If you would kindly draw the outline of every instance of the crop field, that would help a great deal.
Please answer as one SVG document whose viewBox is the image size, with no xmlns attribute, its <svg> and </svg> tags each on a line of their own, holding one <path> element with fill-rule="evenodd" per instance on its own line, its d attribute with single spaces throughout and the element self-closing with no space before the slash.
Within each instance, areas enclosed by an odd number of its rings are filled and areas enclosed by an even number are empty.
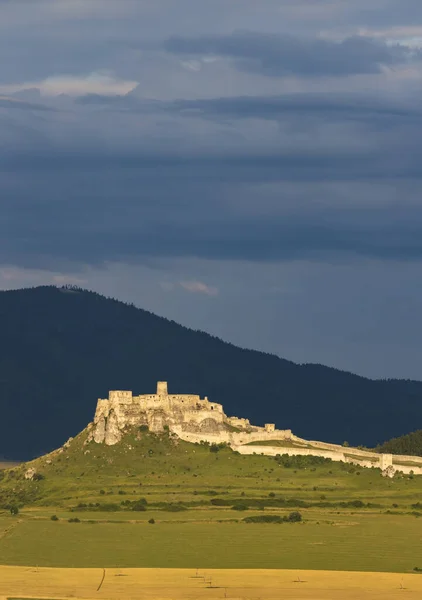
<svg viewBox="0 0 422 600">
<path fill-rule="evenodd" d="M 67 522 L 68 513 L 58 513 L 59 521 L 52 521 L 46 514 L 35 512 L 20 514 L 18 519 L 7 515 L 0 518 L 0 531 L 9 528 L 0 540 L 0 564 L 46 567 L 114 567 L 232 569 L 323 569 L 349 571 L 369 571 L 413 573 L 415 568 L 422 570 L 422 519 L 409 515 L 390 515 L 371 513 L 303 510 L 303 523 L 245 523 L 245 515 L 259 515 L 258 511 L 244 511 L 240 516 L 232 511 L 218 510 L 190 510 L 185 513 L 169 514 L 156 512 L 124 515 L 89 513 L 79 515 L 80 522 Z M 148 522 L 153 517 L 154 525 Z"/>
<path fill-rule="evenodd" d="M 415 575 L 313 571 L 247 570 L 145 569 L 56 569 L 0 567 L 0 600 L 26 598 L 39 598 L 87 600 L 139 600 L 139 598 L 169 600 L 215 600 L 224 598 L 250 600 L 338 600 L 396 600 L 404 597 L 410 600 L 419 600 L 422 593 L 422 577 Z"/>
</svg>

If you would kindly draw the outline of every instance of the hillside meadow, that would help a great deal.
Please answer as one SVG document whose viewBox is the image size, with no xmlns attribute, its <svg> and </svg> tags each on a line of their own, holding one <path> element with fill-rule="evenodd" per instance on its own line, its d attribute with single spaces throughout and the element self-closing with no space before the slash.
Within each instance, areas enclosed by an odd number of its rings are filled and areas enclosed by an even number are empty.
<svg viewBox="0 0 422 600">
<path fill-rule="evenodd" d="M 243 456 L 227 448 L 185 443 L 166 433 L 160 436 L 137 430 L 128 434 L 120 444 L 110 447 L 87 442 L 88 431 L 84 431 L 58 451 L 1 473 L 0 498 L 3 511 L 0 516 L 0 564 L 44 567 L 254 569 L 308 569 L 413 573 L 417 578 L 422 566 L 422 477 L 397 475 L 392 479 L 382 477 L 378 469 L 365 469 L 316 457 L 270 457 L 259 455 Z M 24 479 L 29 468 L 37 474 L 32 481 Z M 18 515 L 10 515 L 10 507 L 18 508 Z"/>
</svg>

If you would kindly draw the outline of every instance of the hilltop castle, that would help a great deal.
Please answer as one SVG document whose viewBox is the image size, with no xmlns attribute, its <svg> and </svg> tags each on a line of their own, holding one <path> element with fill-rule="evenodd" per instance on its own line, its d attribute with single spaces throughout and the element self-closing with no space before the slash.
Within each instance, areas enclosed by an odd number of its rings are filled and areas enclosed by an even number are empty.
<svg viewBox="0 0 422 600">
<path fill-rule="evenodd" d="M 263 454 L 273 456 L 282 454 L 319 456 L 337 461 L 349 462 L 364 467 L 379 467 L 386 476 L 393 476 L 395 472 L 422 474 L 422 457 L 383 454 L 321 442 L 305 440 L 294 435 L 291 430 L 277 430 L 274 424 L 267 424 L 263 427 L 251 425 L 248 419 L 226 416 L 221 404 L 210 402 L 207 397 L 201 399 L 199 395 L 183 394 L 168 394 L 167 382 L 158 382 L 156 393 L 134 396 L 131 391 L 110 391 L 108 399 L 98 399 L 94 421 L 89 427 L 88 441 L 110 445 L 118 444 L 129 427 L 145 426 L 152 432 L 159 433 L 167 430 L 181 439 L 192 443 L 205 442 L 213 444 L 226 443 L 234 450 L 242 454 Z"/>
<path fill-rule="evenodd" d="M 181 437 L 186 438 L 186 434 L 194 434 L 206 441 L 210 434 L 213 440 L 217 439 L 222 442 L 232 442 L 232 433 L 245 433 L 260 432 L 264 434 L 275 431 L 275 425 L 267 424 L 263 427 L 255 427 L 250 424 L 249 420 L 235 417 L 229 417 L 225 414 L 221 404 L 208 401 L 207 397 L 201 399 L 199 395 L 181 394 L 169 394 L 167 382 L 158 382 L 156 394 L 134 396 L 131 391 L 109 391 L 109 399 L 99 399 L 97 405 L 94 421 L 93 439 L 98 443 L 115 444 L 119 442 L 125 429 L 129 426 L 147 426 L 150 431 L 158 433 L 167 428 Z M 292 432 L 277 432 L 284 439 Z"/>
</svg>

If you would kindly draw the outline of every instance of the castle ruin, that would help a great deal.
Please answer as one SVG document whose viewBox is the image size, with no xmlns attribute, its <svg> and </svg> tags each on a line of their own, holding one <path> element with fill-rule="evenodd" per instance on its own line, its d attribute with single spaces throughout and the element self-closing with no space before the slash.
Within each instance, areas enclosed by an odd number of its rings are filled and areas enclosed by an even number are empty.
<svg viewBox="0 0 422 600">
<path fill-rule="evenodd" d="M 273 456 L 282 454 L 295 455 L 312 455 L 355 464 L 364 467 L 376 467 L 381 469 L 384 475 L 391 477 L 397 470 L 406 473 L 422 474 L 422 457 L 384 454 L 322 442 L 305 440 L 294 435 L 291 430 L 279 430 L 272 424 L 266 424 L 262 427 L 251 425 L 248 419 L 227 416 L 224 412 L 222 405 L 196 395 L 188 394 L 169 394 L 167 382 L 157 382 L 157 393 L 134 396 L 131 391 L 110 391 L 108 399 L 98 399 L 93 425 L 90 426 L 89 440 L 100 444 L 113 445 L 119 443 L 128 428 L 144 426 L 154 433 L 159 433 L 167 430 L 181 439 L 190 443 L 206 442 L 212 444 L 226 443 L 234 450 L 242 454 L 261 454 Z"/>
<path fill-rule="evenodd" d="M 210 436 L 220 442 L 232 442 L 234 433 L 249 434 L 253 432 L 259 432 L 263 434 L 275 432 L 275 424 L 267 424 L 263 427 L 255 427 L 250 424 L 249 420 L 236 417 L 229 417 L 225 414 L 221 404 L 210 402 L 207 397 L 202 399 L 199 395 L 185 394 L 169 394 L 167 382 L 157 382 L 157 390 L 155 394 L 134 396 L 131 391 L 110 391 L 108 399 L 98 399 L 94 420 L 94 429 L 92 435 L 95 442 L 110 445 L 118 444 L 127 426 L 147 426 L 150 431 L 157 433 L 162 432 L 165 428 L 184 439 L 189 433 L 205 441 Z M 291 431 L 282 432 L 278 431 L 277 435 L 287 439 Z"/>
</svg>

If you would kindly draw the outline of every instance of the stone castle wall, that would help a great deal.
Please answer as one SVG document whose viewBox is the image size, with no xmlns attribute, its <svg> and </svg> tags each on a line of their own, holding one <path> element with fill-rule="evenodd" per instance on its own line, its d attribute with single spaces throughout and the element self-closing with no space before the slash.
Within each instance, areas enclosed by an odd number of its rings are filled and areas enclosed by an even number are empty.
<svg viewBox="0 0 422 600">
<path fill-rule="evenodd" d="M 392 474 L 397 471 L 406 474 L 422 475 L 422 458 L 403 456 L 398 461 L 396 455 L 382 454 L 377 454 L 377 460 L 367 460 L 363 457 L 359 458 L 355 458 L 340 451 L 326 450 L 306 448 L 297 448 L 274 446 L 261 446 L 257 445 L 251 446 L 243 445 L 237 446 L 232 444 L 232 449 L 244 455 L 260 454 L 270 456 L 284 455 L 295 456 L 301 455 L 306 456 L 316 456 L 330 459 L 337 462 L 342 462 L 349 463 L 366 468 L 379 468 L 384 472 L 393 466 Z M 402 464 L 402 461 L 408 462 L 409 458 L 413 458 L 412 464 Z"/>
<path fill-rule="evenodd" d="M 172 431 L 181 439 L 193 443 L 207 442 L 211 444 L 216 444 L 225 443 L 231 445 L 232 448 L 243 447 L 256 448 L 256 446 L 243 446 L 256 441 L 265 441 L 272 440 L 277 441 L 290 439 L 291 430 L 278 430 L 271 433 L 267 434 L 263 428 L 257 432 L 249 432 L 241 433 L 224 430 L 215 433 L 209 432 L 201 433 L 184 430 L 183 426 L 175 426 Z M 263 448 L 272 448 L 269 446 L 263 446 Z M 280 446 L 278 447 L 278 453 L 280 453 Z"/>
<path fill-rule="evenodd" d="M 242 454 L 261 454 L 271 456 L 286 454 L 291 456 L 298 455 L 318 456 L 370 468 L 375 466 L 391 477 L 397 471 L 422 475 L 422 457 L 384 454 L 322 442 L 305 440 L 292 434 L 291 430 L 277 430 L 274 424 L 266 424 L 263 428 L 251 425 L 249 420 L 225 415 L 222 405 L 203 399 L 198 395 L 184 394 L 168 394 L 167 382 L 157 382 L 157 394 L 150 394 L 134 396 L 131 391 L 109 391 L 109 399 L 99 399 L 90 436 L 95 442 L 110 445 L 118 443 L 128 427 L 145 425 L 153 432 L 161 432 L 166 427 L 184 441 L 193 443 L 206 442 L 212 444 L 227 443 L 234 450 Z M 286 446 L 270 445 L 272 441 L 276 442 L 285 441 L 289 442 Z M 254 442 L 258 445 L 248 445 Z"/>
</svg>

